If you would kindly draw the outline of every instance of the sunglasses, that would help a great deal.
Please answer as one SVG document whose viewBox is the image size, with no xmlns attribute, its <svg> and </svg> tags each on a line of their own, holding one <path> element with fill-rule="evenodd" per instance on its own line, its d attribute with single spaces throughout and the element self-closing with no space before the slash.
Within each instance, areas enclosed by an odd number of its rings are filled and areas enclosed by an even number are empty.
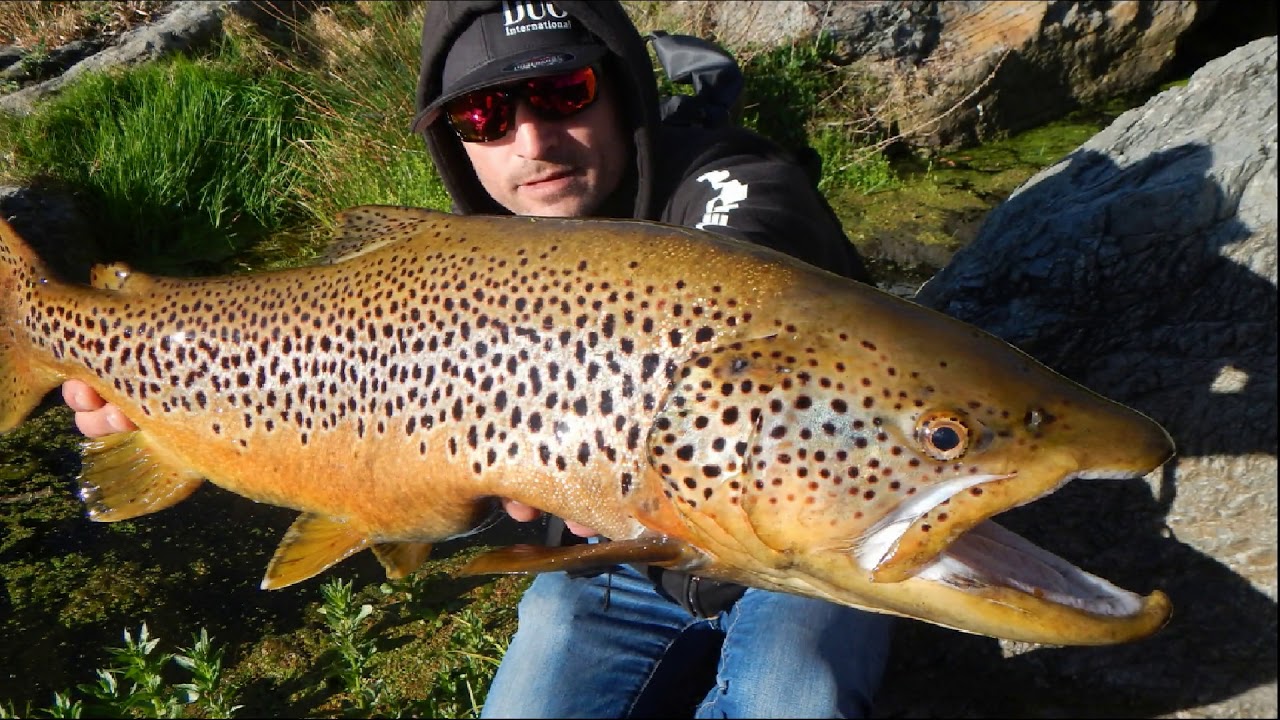
<svg viewBox="0 0 1280 720">
<path fill-rule="evenodd" d="M 487 142 L 503 138 L 513 127 L 517 100 L 524 99 L 537 116 L 549 120 L 558 120 L 570 117 L 589 107 L 597 97 L 597 73 L 591 66 L 560 74 L 531 78 L 504 85 L 483 88 L 450 101 L 443 106 L 444 115 L 459 138 L 465 142 Z"/>
</svg>

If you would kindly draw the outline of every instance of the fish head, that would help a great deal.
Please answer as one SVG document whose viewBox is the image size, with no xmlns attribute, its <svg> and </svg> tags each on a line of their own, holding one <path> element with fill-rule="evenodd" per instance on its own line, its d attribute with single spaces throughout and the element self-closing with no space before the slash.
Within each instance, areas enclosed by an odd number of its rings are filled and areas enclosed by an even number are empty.
<svg viewBox="0 0 1280 720">
<path fill-rule="evenodd" d="M 1168 616 L 1168 602 L 1158 593 L 1144 600 L 1087 573 L 993 524 L 991 516 L 1037 499 L 1076 478 L 1128 478 L 1146 475 L 1171 457 L 1174 444 L 1161 426 L 1144 415 L 1092 392 L 983 331 L 919 306 L 878 295 L 846 317 L 720 347 L 694 359 L 681 371 L 650 436 L 651 459 L 692 543 L 712 558 L 702 573 L 740 581 L 823 597 L 847 604 L 915 617 L 962 630 L 1035 642 L 1082 644 L 1118 642 L 1153 632 Z"/>
</svg>

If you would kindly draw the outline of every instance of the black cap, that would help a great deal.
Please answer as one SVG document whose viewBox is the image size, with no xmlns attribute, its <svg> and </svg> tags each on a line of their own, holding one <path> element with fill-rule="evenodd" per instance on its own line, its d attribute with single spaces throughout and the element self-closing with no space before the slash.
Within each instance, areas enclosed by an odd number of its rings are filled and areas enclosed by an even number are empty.
<svg viewBox="0 0 1280 720">
<path fill-rule="evenodd" d="M 421 132 L 438 117 L 441 107 L 451 100 L 481 88 L 524 78 L 565 72 L 594 64 L 608 49 L 575 19 L 557 8 L 555 3 L 542 0 L 503 1 L 501 10 L 478 16 L 455 40 L 444 62 L 441 94 L 418 114 L 412 126 L 412 132 Z"/>
</svg>

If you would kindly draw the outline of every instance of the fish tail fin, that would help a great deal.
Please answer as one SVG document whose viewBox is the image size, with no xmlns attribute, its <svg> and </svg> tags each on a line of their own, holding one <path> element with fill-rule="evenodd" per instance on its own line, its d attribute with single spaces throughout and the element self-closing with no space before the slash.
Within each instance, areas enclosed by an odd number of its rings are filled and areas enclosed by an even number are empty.
<svg viewBox="0 0 1280 720">
<path fill-rule="evenodd" d="M 18 426 L 36 408 L 47 393 L 63 379 L 50 367 L 39 362 L 20 322 L 25 305 L 41 281 L 46 281 L 50 276 L 43 262 L 4 219 L 0 218 L 0 435 Z"/>
</svg>

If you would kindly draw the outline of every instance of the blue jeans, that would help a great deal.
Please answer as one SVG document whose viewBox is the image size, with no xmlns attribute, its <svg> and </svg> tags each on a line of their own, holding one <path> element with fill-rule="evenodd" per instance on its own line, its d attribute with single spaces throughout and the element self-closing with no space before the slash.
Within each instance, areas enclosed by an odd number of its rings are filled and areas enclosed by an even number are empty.
<svg viewBox="0 0 1280 720">
<path fill-rule="evenodd" d="M 891 617 L 788 594 L 749 589 L 730 609 L 711 619 L 699 619 L 658 593 L 650 579 L 628 565 L 617 572 L 573 579 L 561 572 L 539 575 L 522 598 L 518 608 L 519 626 L 497 672 L 483 708 L 482 717 L 543 717 L 547 718 L 676 716 L 717 717 L 867 717 L 888 656 Z M 701 686 L 691 687 L 691 678 L 699 677 L 699 664 L 705 669 Z"/>
</svg>

